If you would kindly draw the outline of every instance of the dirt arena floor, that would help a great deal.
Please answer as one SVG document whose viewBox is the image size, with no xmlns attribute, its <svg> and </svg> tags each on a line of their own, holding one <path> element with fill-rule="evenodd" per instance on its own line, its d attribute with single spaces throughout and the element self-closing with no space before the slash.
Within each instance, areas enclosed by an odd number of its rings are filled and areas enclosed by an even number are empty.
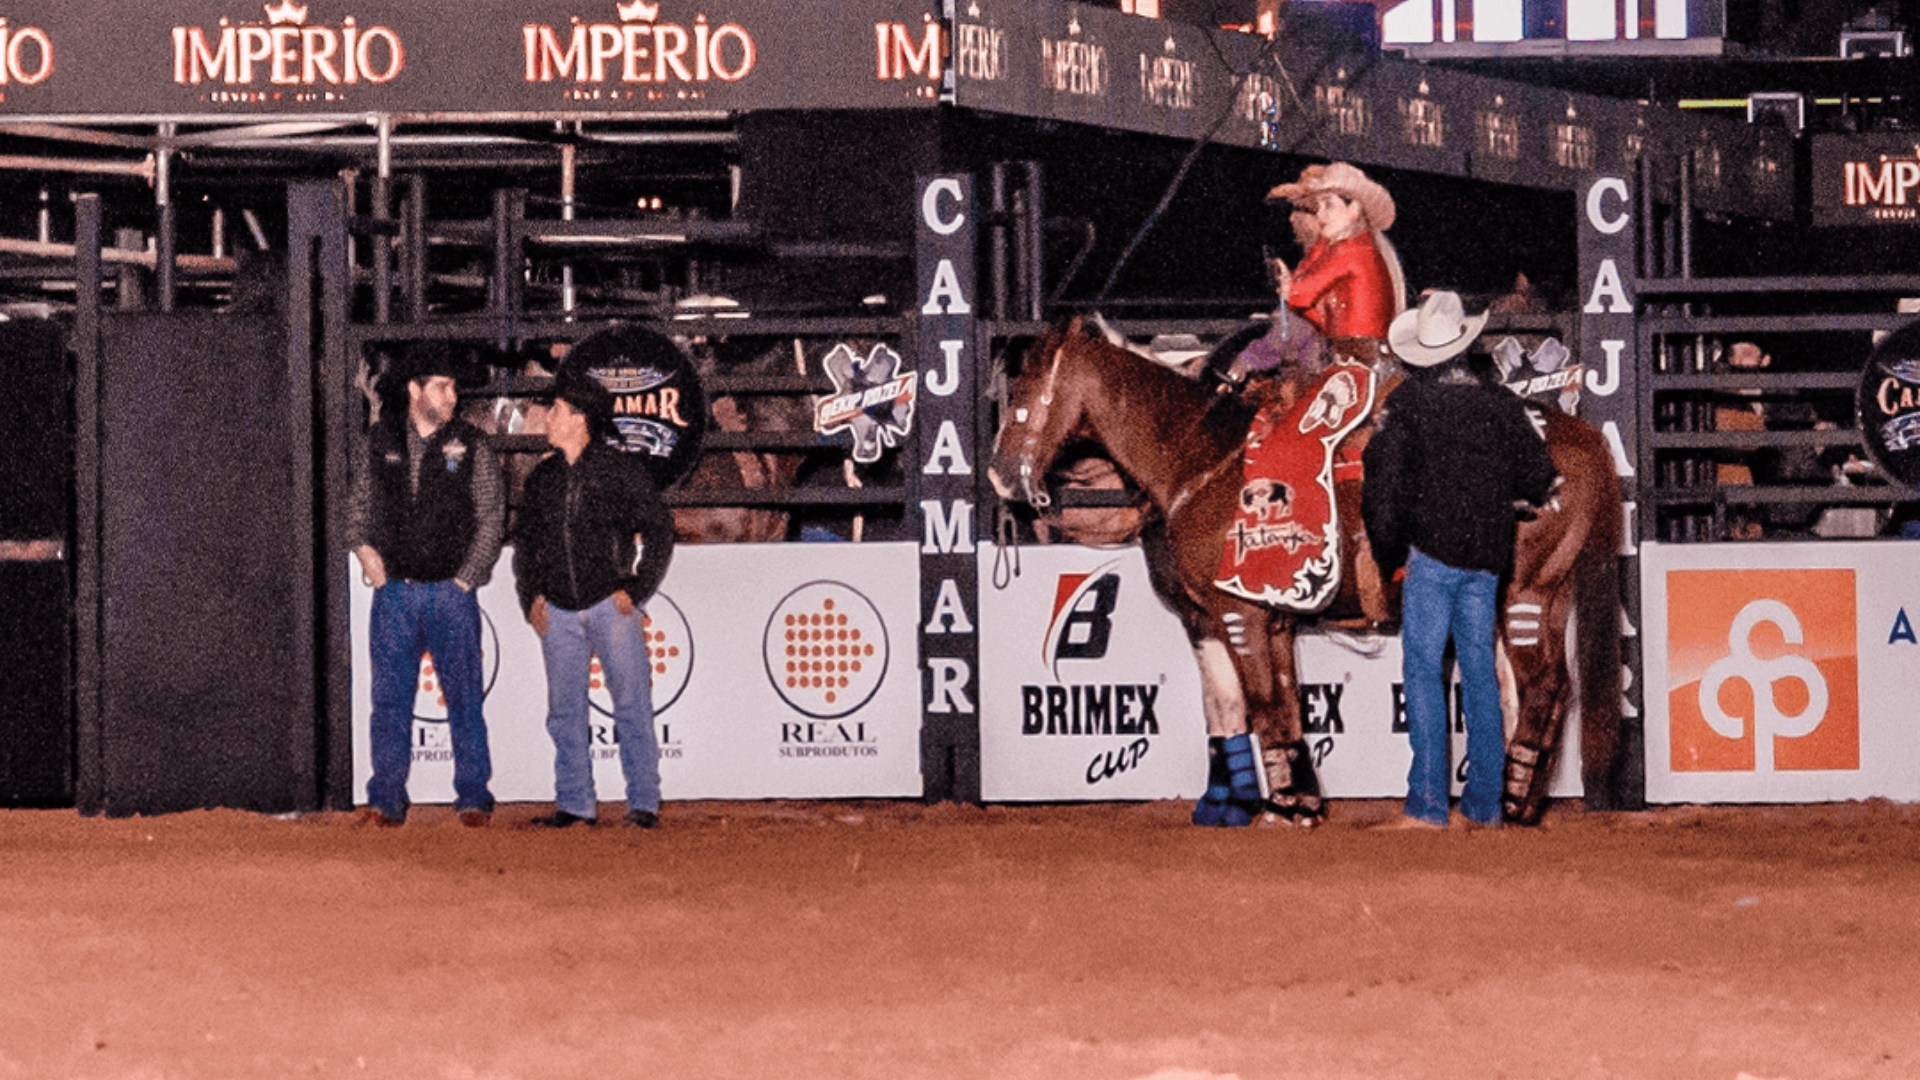
<svg viewBox="0 0 1920 1080">
<path fill-rule="evenodd" d="M 420 807 L 404 829 L 356 828 L 340 813 L 285 820 L 227 811 L 91 820 L 63 811 L 0 811 L 0 1079 L 350 1077 L 462 1080 L 617 1077 L 1211 1080 L 1409 1078 L 1809 1080 L 1920 1077 L 1920 806 L 1878 803 L 1795 808 L 1670 808 L 1620 816 L 1555 809 L 1542 829 L 1414 834 L 1366 831 L 1392 803 L 1340 803 L 1322 830 L 1195 830 L 1177 803 L 985 808 L 878 802 L 669 804 L 662 828 L 537 831 L 521 825 L 543 807 L 507 806 L 486 831 L 461 828 L 444 808 Z"/>
</svg>

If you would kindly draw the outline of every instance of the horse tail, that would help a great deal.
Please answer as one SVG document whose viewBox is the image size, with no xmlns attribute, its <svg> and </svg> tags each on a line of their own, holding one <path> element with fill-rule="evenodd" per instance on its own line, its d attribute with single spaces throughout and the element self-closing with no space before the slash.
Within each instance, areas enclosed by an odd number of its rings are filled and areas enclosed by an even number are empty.
<svg viewBox="0 0 1920 1080">
<path fill-rule="evenodd" d="M 1618 809 L 1616 789 L 1622 763 L 1616 760 L 1621 747 L 1621 597 L 1619 589 L 1619 557 L 1623 512 L 1609 461 L 1606 476 L 1611 496 L 1603 498 L 1575 568 L 1574 618 L 1577 647 L 1577 691 L 1581 722 L 1584 801 L 1590 810 Z"/>
</svg>

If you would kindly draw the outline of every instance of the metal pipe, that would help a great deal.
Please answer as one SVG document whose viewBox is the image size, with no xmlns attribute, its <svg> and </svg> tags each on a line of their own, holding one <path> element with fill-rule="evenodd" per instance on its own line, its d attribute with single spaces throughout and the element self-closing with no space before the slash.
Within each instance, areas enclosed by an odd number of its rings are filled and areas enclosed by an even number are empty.
<svg viewBox="0 0 1920 1080">
<path fill-rule="evenodd" d="M 992 164 L 990 176 L 990 203 L 989 262 L 992 276 L 991 309 L 994 319 L 1005 319 L 1009 317 L 1010 292 L 1009 285 L 1009 248 L 1007 215 L 1008 207 L 1008 162 L 999 161 Z"/>
<path fill-rule="evenodd" d="M 392 214 L 390 189 L 392 157 L 392 129 L 390 116 L 382 115 L 375 118 L 377 133 L 375 174 L 370 183 L 371 214 L 376 221 L 390 221 Z M 375 323 L 391 322 L 391 291 L 392 287 L 391 240 L 383 236 L 373 236 L 369 245 L 371 264 Z"/>
<path fill-rule="evenodd" d="M 256 245 L 256 250 L 263 252 L 270 250 L 271 246 L 257 217 L 251 209 L 243 209 L 242 216 Z"/>
<path fill-rule="evenodd" d="M 1658 277 L 1661 265 L 1656 220 L 1657 211 L 1654 190 L 1654 172 L 1652 155 L 1643 149 L 1637 161 L 1639 189 L 1638 266 L 1639 275 L 1643 277 Z"/>
<path fill-rule="evenodd" d="M 1026 161 L 1027 187 L 1027 203 L 1023 242 L 1023 261 L 1026 268 L 1023 281 L 1026 289 L 1026 318 L 1031 321 L 1043 319 L 1044 275 L 1044 166 L 1040 160 Z"/>
<path fill-rule="evenodd" d="M 237 150 L 309 150 L 331 152 L 349 150 L 378 152 L 377 136 L 341 134 L 297 139 L 240 138 L 202 145 L 198 149 Z M 388 142 L 392 149 L 496 149 L 510 147 L 528 150 L 539 148 L 556 149 L 539 141 L 515 136 L 424 133 L 408 135 L 394 134 Z M 739 143 L 738 135 L 731 131 L 697 132 L 641 132 L 586 135 L 587 142 L 613 147 L 731 146 Z"/>
<path fill-rule="evenodd" d="M 60 259 L 77 257 L 76 244 L 0 237 L 0 254 L 9 254 Z M 157 253 L 150 249 L 102 248 L 97 257 L 104 263 L 152 270 L 157 264 Z M 174 261 L 179 268 L 200 273 L 232 272 L 236 260 L 218 255 L 177 254 Z M 130 234 L 137 238 L 139 234 L 135 231 Z"/>
<path fill-rule="evenodd" d="M 502 188 L 494 192 L 494 266 L 490 292 L 493 311 L 501 317 L 500 347 L 504 350 L 514 348 L 512 326 L 519 313 L 522 298 L 519 288 L 520 249 L 515 240 L 515 226 L 524 215 L 524 191 Z"/>
<path fill-rule="evenodd" d="M 177 214 L 171 186 L 172 140 L 177 133 L 177 125 L 163 122 L 159 127 L 160 148 L 156 154 L 156 173 L 154 185 L 156 209 L 156 271 L 155 288 L 159 310 L 169 314 L 175 309 L 176 291 L 174 257 L 177 245 Z"/>
<path fill-rule="evenodd" d="M 428 311 L 427 278 L 427 246 L 426 223 L 427 181 L 423 175 L 413 173 L 408 180 L 408 196 L 404 206 L 405 213 L 404 230 L 401 237 L 404 278 L 403 286 L 408 320 L 415 322 L 424 321 Z"/>
<path fill-rule="evenodd" d="M 39 191 L 39 207 L 37 217 L 37 237 L 40 243 L 49 243 L 52 239 L 52 217 L 50 188 L 42 186 Z"/>
<path fill-rule="evenodd" d="M 569 222 L 575 220 L 576 177 L 576 148 L 572 143 L 565 143 L 561 149 L 561 219 Z M 576 308 L 575 267 L 570 260 L 561 265 L 562 283 L 561 306 L 564 315 L 570 322 Z"/>
<path fill-rule="evenodd" d="M 128 263 L 119 263 L 116 275 L 116 309 L 122 311 L 139 311 L 144 305 L 144 287 L 139 265 Z M 139 230 L 123 228 L 116 231 L 115 246 L 122 250 L 144 248 L 144 238 Z"/>
<path fill-rule="evenodd" d="M 1679 277 L 1691 278 L 1694 272 L 1693 255 L 1693 199 L 1694 165 L 1693 153 L 1691 149 L 1680 158 L 1678 202 L 1679 254 Z"/>
<path fill-rule="evenodd" d="M 81 194 L 75 198 L 75 306 L 72 348 L 74 355 L 74 505 L 74 634 L 76 811 L 85 816 L 98 816 L 104 808 L 105 780 L 102 682 L 104 670 L 100 547 L 106 537 L 101 511 L 101 419 L 100 352 L 103 210 L 98 194 Z"/>
<path fill-rule="evenodd" d="M 350 220 L 358 211 L 357 201 L 358 197 L 357 183 L 359 175 L 359 169 L 348 168 L 340 170 L 339 178 L 343 187 L 343 208 L 345 216 Z M 350 271 L 359 265 L 357 237 L 349 231 L 345 252 L 345 267 Z M 253 215 L 248 210 L 249 222 Z"/>
<path fill-rule="evenodd" d="M 41 172 L 61 172 L 131 176 L 154 182 L 157 168 L 155 155 L 150 154 L 140 162 L 90 161 L 23 155 L 0 155 L 0 169 Z"/>
</svg>

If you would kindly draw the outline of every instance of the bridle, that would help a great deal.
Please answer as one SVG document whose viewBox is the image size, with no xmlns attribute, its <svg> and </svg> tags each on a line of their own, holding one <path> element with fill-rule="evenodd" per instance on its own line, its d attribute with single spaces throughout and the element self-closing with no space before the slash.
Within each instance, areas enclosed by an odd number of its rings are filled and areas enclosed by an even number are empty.
<svg viewBox="0 0 1920 1080">
<path fill-rule="evenodd" d="M 1036 465 L 1038 434 L 1047 422 L 1053 400 L 1058 373 L 1065 342 L 1055 346 L 1046 382 L 1038 400 L 1038 411 L 1031 411 L 1023 406 L 1014 411 L 1013 422 L 1025 426 L 1027 430 L 1018 458 L 1017 475 L 1021 490 L 1027 502 L 1036 509 L 1044 510 L 1050 506 L 1052 501 Z"/>
</svg>

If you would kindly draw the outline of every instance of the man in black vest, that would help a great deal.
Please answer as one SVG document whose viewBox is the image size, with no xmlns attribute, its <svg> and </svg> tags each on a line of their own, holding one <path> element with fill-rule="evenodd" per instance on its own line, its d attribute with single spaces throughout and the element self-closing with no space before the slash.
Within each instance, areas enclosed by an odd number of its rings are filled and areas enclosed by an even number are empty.
<svg viewBox="0 0 1920 1080">
<path fill-rule="evenodd" d="M 355 476 L 349 512 L 348 537 L 367 583 L 374 589 L 369 634 L 372 708 L 370 722 L 372 769 L 362 821 L 380 825 L 401 825 L 407 813 L 414 713 L 422 654 L 432 654 L 435 678 L 445 698 L 454 762 L 455 809 L 463 825 L 486 826 L 495 802 L 489 788 L 491 765 L 482 707 L 481 620 L 475 591 L 487 582 L 502 545 L 505 523 L 502 473 L 482 431 L 455 417 L 462 363 L 444 342 L 412 345 L 400 365 L 408 397 L 406 413 L 384 419 L 368 433 L 369 455 Z"/>
</svg>

